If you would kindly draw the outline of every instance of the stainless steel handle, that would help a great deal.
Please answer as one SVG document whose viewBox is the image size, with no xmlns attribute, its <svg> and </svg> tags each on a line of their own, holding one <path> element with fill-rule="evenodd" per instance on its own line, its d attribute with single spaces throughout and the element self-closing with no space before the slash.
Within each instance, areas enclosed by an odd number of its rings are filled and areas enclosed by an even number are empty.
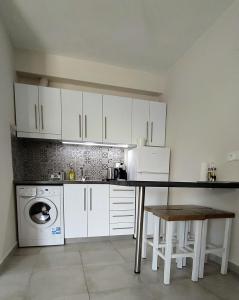
<svg viewBox="0 0 239 300">
<path fill-rule="evenodd" d="M 153 122 L 151 122 L 151 144 L 153 140 Z"/>
<path fill-rule="evenodd" d="M 134 217 L 134 215 L 113 215 L 115 216 L 111 216 L 114 217 Z"/>
<path fill-rule="evenodd" d="M 86 188 L 84 188 L 84 211 L 86 211 Z"/>
<path fill-rule="evenodd" d="M 107 117 L 105 115 L 105 139 L 107 139 Z"/>
<path fill-rule="evenodd" d="M 92 212 L 92 188 L 90 188 L 90 209 Z"/>
<path fill-rule="evenodd" d="M 87 138 L 87 115 L 85 115 L 85 138 Z"/>
<path fill-rule="evenodd" d="M 136 191 L 133 189 L 113 189 L 113 191 Z"/>
<path fill-rule="evenodd" d="M 117 205 L 128 204 L 134 204 L 134 202 L 113 202 L 113 204 Z"/>
<path fill-rule="evenodd" d="M 38 128 L 37 119 L 37 106 L 35 103 L 35 128 L 37 129 Z"/>
<path fill-rule="evenodd" d="M 133 229 L 133 227 L 120 227 L 118 228 L 112 228 L 112 230 L 116 230 L 127 229 Z"/>
<path fill-rule="evenodd" d="M 41 105 L 41 118 L 42 126 L 42 130 L 44 130 L 44 119 L 43 115 L 44 115 L 43 109 L 43 105 Z"/>
<path fill-rule="evenodd" d="M 81 139 L 81 130 L 82 132 L 81 123 L 81 114 L 79 114 L 79 136 Z"/>
<path fill-rule="evenodd" d="M 148 133 L 149 127 L 149 123 L 147 120 L 146 125 L 146 143 L 148 143 Z"/>
</svg>

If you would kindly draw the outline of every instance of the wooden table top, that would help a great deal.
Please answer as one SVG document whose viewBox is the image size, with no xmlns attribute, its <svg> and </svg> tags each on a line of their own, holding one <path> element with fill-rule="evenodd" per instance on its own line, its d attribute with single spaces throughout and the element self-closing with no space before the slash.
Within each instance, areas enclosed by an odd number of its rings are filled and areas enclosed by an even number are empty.
<svg viewBox="0 0 239 300">
<path fill-rule="evenodd" d="M 167 221 L 178 221 L 201 220 L 212 219 L 227 218 L 234 218 L 235 214 L 232 212 L 225 211 L 212 208 L 203 206 L 191 205 L 163 205 L 161 206 L 145 206 L 145 210 Z"/>
</svg>

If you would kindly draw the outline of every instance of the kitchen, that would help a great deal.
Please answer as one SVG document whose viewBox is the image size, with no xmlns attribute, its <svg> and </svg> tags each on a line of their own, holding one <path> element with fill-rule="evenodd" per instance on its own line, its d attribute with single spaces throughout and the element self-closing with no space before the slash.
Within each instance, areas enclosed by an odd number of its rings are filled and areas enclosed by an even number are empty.
<svg viewBox="0 0 239 300">
<path fill-rule="evenodd" d="M 58 15 L 54 15 L 55 8 L 53 3 L 17 0 L 12 2 L 2 1 L 0 5 L 0 39 L 1 143 L 0 148 L 1 170 L 1 199 L 3 215 L 0 234 L 0 299 L 38 299 L 43 296 L 49 299 L 118 299 L 123 296 L 127 299 L 157 299 L 162 296 L 169 300 L 179 297 L 215 299 L 236 299 L 238 292 L 238 235 L 238 178 L 237 103 L 238 61 L 236 27 L 238 22 L 239 6 L 237 1 L 169 1 L 116 4 L 105 0 L 100 4 L 96 1 L 71 1 L 67 8 L 63 1 L 56 2 Z M 190 208 L 191 223 L 185 221 L 190 239 L 192 232 L 194 249 L 186 257 L 193 257 L 193 265 L 180 254 L 169 265 L 154 248 L 158 236 L 167 239 L 168 217 L 161 212 L 147 213 L 154 205 L 184 205 L 184 213 L 190 212 L 185 206 L 194 205 L 214 209 L 214 216 L 224 211 L 227 233 L 224 234 L 224 222 L 220 218 L 209 220 L 209 212 L 200 220 L 194 216 L 199 214 Z M 208 236 L 207 240 L 221 248 L 223 259 L 221 273 L 226 275 L 220 275 L 219 248 L 209 256 L 203 273 L 204 262 L 197 260 L 197 246 L 202 259 L 202 240 L 197 240 L 197 231 Z M 172 268 L 170 286 L 163 270 Z M 174 19 L 170 27 L 164 26 L 165 15 Z M 122 37 L 126 44 L 125 52 L 118 47 Z M 83 29 L 90 24 L 87 16 L 95 16 L 87 32 Z M 172 46 L 164 48 L 164 35 Z M 152 29 L 147 32 L 149 40 L 141 33 L 145 28 Z M 161 231 L 156 231 L 159 218 L 162 224 Z M 46 24 L 41 23 L 46 11 Z M 204 227 L 209 222 L 208 235 Z M 145 16 L 152 16 L 151 24 Z M 50 287 L 43 290 L 44 283 Z M 151 43 L 150 38 L 159 43 Z"/>
</svg>

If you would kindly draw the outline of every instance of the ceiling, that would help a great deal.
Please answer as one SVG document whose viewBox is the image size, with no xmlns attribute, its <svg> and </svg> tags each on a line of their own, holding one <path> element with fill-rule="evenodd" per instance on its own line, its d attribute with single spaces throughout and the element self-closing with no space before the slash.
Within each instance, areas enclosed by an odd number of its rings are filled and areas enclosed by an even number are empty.
<svg viewBox="0 0 239 300">
<path fill-rule="evenodd" d="M 20 48 L 79 58 L 148 71 L 157 72 L 164 71 L 170 68 L 185 51 L 190 48 L 197 38 L 211 26 L 216 19 L 234 0 L 49 0 L 0 0 L 0 14 L 6 26 L 15 47 Z"/>
</svg>

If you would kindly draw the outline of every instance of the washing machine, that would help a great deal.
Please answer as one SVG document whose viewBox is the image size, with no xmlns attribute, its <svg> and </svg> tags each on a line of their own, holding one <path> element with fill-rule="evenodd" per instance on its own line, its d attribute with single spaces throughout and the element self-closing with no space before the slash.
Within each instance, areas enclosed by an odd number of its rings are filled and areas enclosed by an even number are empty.
<svg viewBox="0 0 239 300">
<path fill-rule="evenodd" d="M 63 196 L 63 186 L 17 186 L 16 195 L 17 193 L 18 232 L 19 247 L 36 246 L 59 245 L 64 244 Z"/>
</svg>

